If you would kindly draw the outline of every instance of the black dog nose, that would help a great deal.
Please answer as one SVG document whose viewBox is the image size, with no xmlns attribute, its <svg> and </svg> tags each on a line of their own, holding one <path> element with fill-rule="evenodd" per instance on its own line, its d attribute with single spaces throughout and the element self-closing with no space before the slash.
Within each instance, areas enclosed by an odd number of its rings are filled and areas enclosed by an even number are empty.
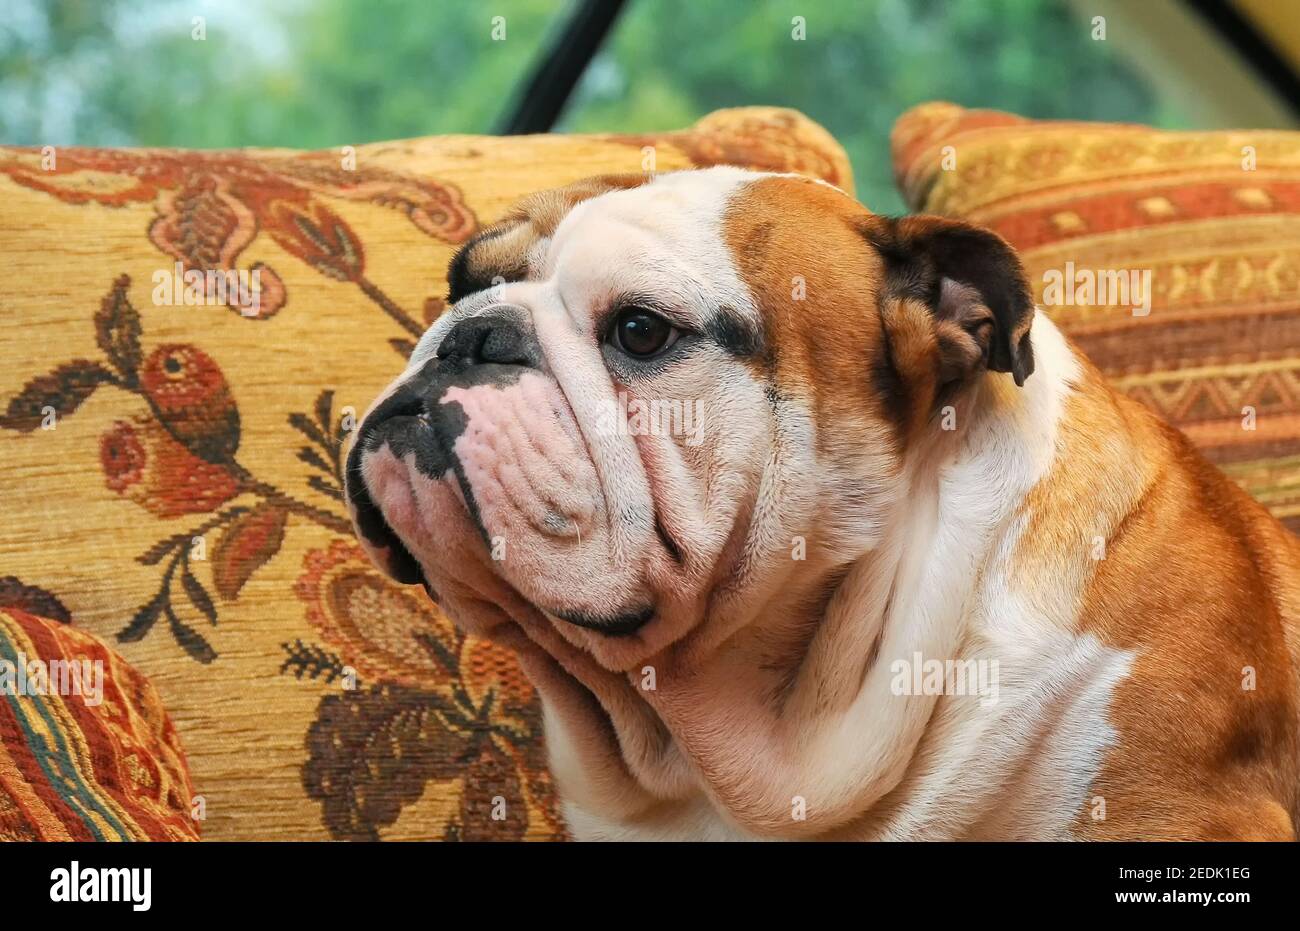
<svg viewBox="0 0 1300 931">
<path fill-rule="evenodd" d="M 545 362 L 534 333 L 514 317 L 490 314 L 466 319 L 454 325 L 439 344 L 436 355 L 445 364 L 457 367 L 488 363 L 520 366 L 544 370 Z"/>
</svg>

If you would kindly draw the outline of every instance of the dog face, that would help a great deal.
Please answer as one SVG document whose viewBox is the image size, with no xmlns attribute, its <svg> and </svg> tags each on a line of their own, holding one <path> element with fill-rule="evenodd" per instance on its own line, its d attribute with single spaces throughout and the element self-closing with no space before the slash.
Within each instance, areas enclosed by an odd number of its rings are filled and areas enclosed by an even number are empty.
<svg viewBox="0 0 1300 931">
<path fill-rule="evenodd" d="M 556 633 L 610 671 L 626 671 L 665 649 L 706 655 L 744 628 L 764 605 L 824 600 L 847 566 L 877 545 L 902 506 L 900 474 L 921 447 L 945 442 L 936 420 L 972 402 L 970 388 L 986 370 L 1009 372 L 1019 384 L 1033 371 L 1028 336 L 1033 307 L 1023 273 L 1008 246 L 991 233 L 937 218 L 881 219 L 831 186 L 800 178 L 717 168 L 665 175 L 600 178 L 533 196 L 467 244 L 450 265 L 451 310 L 424 334 L 403 372 L 364 416 L 348 458 L 346 495 L 360 538 L 375 562 L 402 582 L 423 582 L 455 623 L 489 637 L 514 628 L 541 642 Z"/>
</svg>

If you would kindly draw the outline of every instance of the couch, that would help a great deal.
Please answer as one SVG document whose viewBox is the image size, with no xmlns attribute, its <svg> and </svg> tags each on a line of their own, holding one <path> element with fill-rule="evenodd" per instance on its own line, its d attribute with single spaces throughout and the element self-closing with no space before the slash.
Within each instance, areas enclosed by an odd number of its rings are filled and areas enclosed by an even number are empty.
<svg viewBox="0 0 1300 931">
<path fill-rule="evenodd" d="M 80 808 L 57 809 L 58 779 L 0 754 L 0 837 L 118 836 L 219 839 L 562 839 L 566 834 L 547 771 L 537 698 L 507 651 L 457 632 L 418 588 L 402 588 L 371 567 L 354 540 L 340 500 L 340 449 L 348 431 L 445 305 L 444 269 L 457 246 L 526 193 L 604 172 L 666 171 L 720 163 L 807 174 L 853 190 L 845 153 L 823 128 L 791 110 L 719 110 L 684 131 L 634 136 L 436 137 L 318 152 L 0 148 L 0 250 L 8 271 L 0 296 L 0 499 L 7 503 L 0 545 L 0 621 L 42 657 L 99 651 L 124 684 L 120 711 L 140 739 L 107 741 L 83 775 L 121 808 L 148 811 L 115 835 Z M 1300 134 L 1274 132 L 1172 133 L 1131 126 L 1037 121 L 934 102 L 903 114 L 890 141 L 899 185 L 912 209 L 968 218 L 993 228 L 1020 250 L 1040 304 L 1121 388 L 1156 408 L 1293 529 L 1300 529 Z M 1050 284 L 1076 269 L 1149 273 L 1146 300 L 1060 300 Z M 31 748 L 34 736 L 0 698 L 0 747 Z M 117 761 L 133 755 L 153 779 L 130 785 Z M 69 734 L 100 726 L 62 712 Z"/>
</svg>

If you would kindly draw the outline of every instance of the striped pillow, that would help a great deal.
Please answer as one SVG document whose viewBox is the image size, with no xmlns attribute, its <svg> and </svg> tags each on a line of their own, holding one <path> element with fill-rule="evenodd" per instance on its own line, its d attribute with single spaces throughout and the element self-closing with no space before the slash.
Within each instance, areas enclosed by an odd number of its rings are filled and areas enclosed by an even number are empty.
<svg viewBox="0 0 1300 931">
<path fill-rule="evenodd" d="M 895 176 L 906 201 L 916 211 L 964 218 L 995 230 L 1019 250 L 1041 306 L 1118 388 L 1146 403 L 1188 435 L 1214 461 L 1292 529 L 1300 532 L 1300 133 L 1273 131 L 1170 132 L 1129 125 L 1036 121 L 1001 112 L 969 110 L 944 102 L 915 107 L 896 122 L 892 136 Z"/>
<path fill-rule="evenodd" d="M 52 841 L 131 840 L 198 840 L 198 821 L 191 816 L 197 802 L 177 736 L 151 683 L 93 636 L 62 623 L 12 608 L 0 608 L 0 840 Z"/>
</svg>

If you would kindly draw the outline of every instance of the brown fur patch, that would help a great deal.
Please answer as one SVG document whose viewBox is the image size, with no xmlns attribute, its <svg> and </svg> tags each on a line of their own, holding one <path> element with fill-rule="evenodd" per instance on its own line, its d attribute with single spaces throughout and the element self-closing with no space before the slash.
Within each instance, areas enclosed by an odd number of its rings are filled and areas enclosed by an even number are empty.
<svg viewBox="0 0 1300 931">
<path fill-rule="evenodd" d="M 769 347 L 768 374 L 785 392 L 793 390 L 811 401 L 816 422 L 890 429 L 900 446 L 928 423 L 936 408 L 988 368 L 1012 373 L 1019 384 L 1034 370 L 1029 334 L 1034 308 L 1023 270 L 1012 249 L 993 233 L 956 221 L 935 217 L 909 217 L 899 220 L 876 216 L 845 194 L 807 179 L 778 177 L 754 181 L 734 198 L 724 223 L 724 237 L 761 311 Z"/>
<path fill-rule="evenodd" d="M 758 180 L 746 186 L 733 199 L 724 220 L 723 236 L 761 313 L 768 352 L 764 374 L 784 393 L 807 403 L 817 424 L 842 427 L 845 441 L 854 436 L 859 443 L 866 430 L 893 433 L 891 412 L 872 373 L 890 362 L 875 303 L 884 271 L 879 255 L 861 236 L 858 225 L 871 215 L 860 204 L 835 189 L 800 178 L 775 177 Z"/>
<path fill-rule="evenodd" d="M 1182 436 L 1138 404 L 1113 392 L 1086 362 L 1081 385 L 1067 403 L 1053 471 L 1025 501 L 1030 518 L 1018 555 L 1019 584 L 1043 600 L 1078 591 L 1079 632 L 1095 634 L 1105 645 L 1136 653 L 1131 673 L 1111 695 L 1110 719 L 1117 736 L 1075 822 L 1078 834 L 1096 839 L 1293 839 L 1297 807 L 1296 678 L 1288 643 L 1300 628 L 1300 599 L 1278 581 L 1300 578 L 1300 543 L 1198 454 Z M 1105 819 L 1094 819 L 1097 799 L 1104 800 Z M 1244 688 L 1248 668 L 1254 670 L 1255 689 Z"/>
</svg>

